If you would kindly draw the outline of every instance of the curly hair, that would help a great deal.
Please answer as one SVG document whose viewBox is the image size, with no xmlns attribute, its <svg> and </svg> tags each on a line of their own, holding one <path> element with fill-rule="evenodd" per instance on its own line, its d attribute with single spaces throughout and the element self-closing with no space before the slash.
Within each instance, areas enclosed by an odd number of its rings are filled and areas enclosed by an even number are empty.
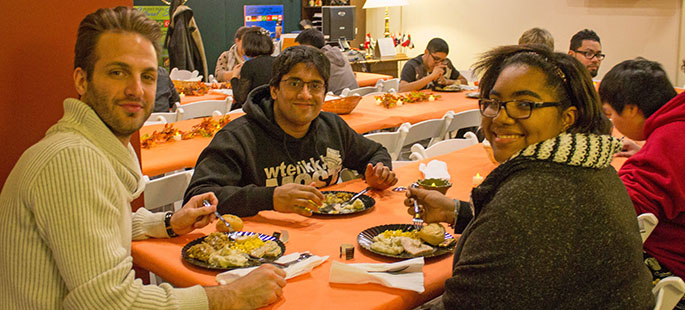
<svg viewBox="0 0 685 310">
<path fill-rule="evenodd" d="M 545 46 L 536 44 L 530 45 L 521 45 L 501 46 L 483 54 L 480 59 L 474 66 L 474 70 L 478 75 L 482 75 L 479 86 L 481 98 L 489 98 L 490 93 L 501 72 L 507 67 L 515 65 L 523 65 L 540 69 L 546 75 L 546 85 L 550 88 L 555 90 L 561 104 L 558 108 L 560 112 L 572 106 L 577 108 L 577 117 L 573 125 L 568 128 L 569 133 L 584 133 L 607 134 L 611 131 L 611 123 L 602 112 L 600 101 L 589 74 L 583 65 L 576 59 L 566 54 L 553 52 Z"/>
</svg>

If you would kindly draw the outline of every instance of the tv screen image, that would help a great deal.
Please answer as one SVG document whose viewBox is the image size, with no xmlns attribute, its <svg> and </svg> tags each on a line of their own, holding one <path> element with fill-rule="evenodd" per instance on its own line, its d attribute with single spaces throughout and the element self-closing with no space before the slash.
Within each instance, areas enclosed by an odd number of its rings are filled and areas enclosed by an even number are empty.
<svg viewBox="0 0 685 310">
<path fill-rule="evenodd" d="M 283 5 L 244 5 L 244 25 L 249 27 L 254 26 L 258 26 L 270 31 L 272 38 L 279 37 L 282 31 L 284 14 L 284 10 Z"/>
<path fill-rule="evenodd" d="M 355 6 L 322 6 L 322 22 L 324 38 L 328 41 L 337 41 L 341 38 L 348 40 L 354 40 L 355 36 Z"/>
</svg>

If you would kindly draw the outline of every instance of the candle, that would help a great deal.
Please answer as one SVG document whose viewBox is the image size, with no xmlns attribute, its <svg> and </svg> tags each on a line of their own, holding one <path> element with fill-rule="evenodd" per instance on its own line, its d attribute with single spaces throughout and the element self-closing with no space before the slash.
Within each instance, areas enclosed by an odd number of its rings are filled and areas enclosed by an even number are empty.
<svg viewBox="0 0 685 310">
<path fill-rule="evenodd" d="M 428 99 L 428 101 L 432 101 L 431 102 L 435 100 L 435 97 L 432 95 L 430 95 Z"/>
<path fill-rule="evenodd" d="M 396 106 L 402 106 L 403 105 L 403 101 L 400 99 L 398 99 L 396 104 L 398 105 Z"/>
<path fill-rule="evenodd" d="M 173 138 L 175 139 L 173 140 L 179 141 L 183 138 L 182 137 L 179 133 L 176 133 Z"/>
<path fill-rule="evenodd" d="M 478 173 L 472 178 L 472 183 L 473 187 L 477 187 L 478 186 L 482 183 L 484 178 Z"/>
</svg>

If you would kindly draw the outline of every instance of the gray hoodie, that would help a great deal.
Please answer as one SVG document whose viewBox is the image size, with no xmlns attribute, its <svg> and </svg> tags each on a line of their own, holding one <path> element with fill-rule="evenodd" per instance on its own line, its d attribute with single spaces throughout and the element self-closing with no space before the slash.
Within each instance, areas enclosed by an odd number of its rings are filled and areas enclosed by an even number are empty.
<svg viewBox="0 0 685 310">
<path fill-rule="evenodd" d="M 359 87 L 355 77 L 354 73 L 348 60 L 339 48 L 327 45 L 325 45 L 320 49 L 328 58 L 330 62 L 330 77 L 328 83 L 328 90 L 337 95 L 341 93 L 344 88 L 354 89 Z"/>
</svg>

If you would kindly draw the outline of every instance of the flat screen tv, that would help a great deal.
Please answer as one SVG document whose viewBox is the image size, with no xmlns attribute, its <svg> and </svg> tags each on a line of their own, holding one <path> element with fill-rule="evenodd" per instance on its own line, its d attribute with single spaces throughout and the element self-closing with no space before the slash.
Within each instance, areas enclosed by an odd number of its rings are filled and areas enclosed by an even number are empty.
<svg viewBox="0 0 685 310">
<path fill-rule="evenodd" d="M 284 10 L 283 5 L 244 5 L 244 25 L 249 27 L 254 26 L 258 26 L 270 31 L 272 39 L 279 36 L 282 31 L 284 16 Z"/>
<path fill-rule="evenodd" d="M 355 6 L 322 6 L 322 30 L 324 37 L 327 41 L 337 41 L 342 38 L 346 40 L 354 40 L 355 36 Z"/>
</svg>

